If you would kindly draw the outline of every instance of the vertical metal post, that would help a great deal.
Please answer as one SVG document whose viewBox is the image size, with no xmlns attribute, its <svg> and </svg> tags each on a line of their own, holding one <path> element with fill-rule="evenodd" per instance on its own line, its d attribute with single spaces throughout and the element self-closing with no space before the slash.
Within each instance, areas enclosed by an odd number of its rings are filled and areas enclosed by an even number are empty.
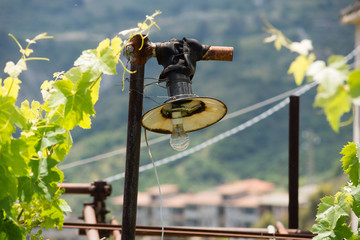
<svg viewBox="0 0 360 240">
<path fill-rule="evenodd" d="M 91 205 L 87 205 L 83 207 L 83 212 L 85 223 L 96 224 L 96 215 L 95 210 Z M 98 230 L 94 229 L 89 229 L 85 231 L 87 232 L 86 233 L 88 240 L 99 240 L 100 238 L 100 236 Z"/>
<path fill-rule="evenodd" d="M 299 175 L 299 96 L 290 96 L 289 124 L 289 187 L 288 185 L 289 191 L 289 204 L 288 208 L 289 222 L 289 229 L 298 229 L 299 210 L 298 191 L 299 185 L 298 181 Z"/>
<path fill-rule="evenodd" d="M 141 125 L 143 102 L 144 70 L 146 61 L 152 56 L 153 50 L 151 45 L 147 38 L 143 39 L 141 36 L 137 35 L 131 39 L 129 44 L 126 46 L 125 53 L 131 63 L 131 69 L 134 73 L 130 74 L 129 102 L 128 117 L 127 139 L 126 160 L 125 172 L 124 193 L 122 225 L 122 239 L 131 240 L 135 240 L 137 204 L 139 167 L 141 137 Z"/>
<path fill-rule="evenodd" d="M 139 165 L 140 152 L 141 122 L 143 93 L 144 73 L 144 65 L 131 64 L 131 71 L 136 71 L 136 73 L 130 75 L 129 103 L 128 118 L 127 142 L 125 174 L 124 191 L 124 198 L 122 222 L 123 229 L 122 232 L 122 239 L 135 239 L 137 204 L 138 187 Z"/>
</svg>

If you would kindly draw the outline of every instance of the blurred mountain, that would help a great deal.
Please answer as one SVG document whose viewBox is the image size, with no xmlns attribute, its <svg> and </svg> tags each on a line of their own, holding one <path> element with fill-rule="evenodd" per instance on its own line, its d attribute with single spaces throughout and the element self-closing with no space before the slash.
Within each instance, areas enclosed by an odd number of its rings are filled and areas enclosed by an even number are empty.
<svg viewBox="0 0 360 240">
<path fill-rule="evenodd" d="M 264 44 L 263 40 L 267 35 L 264 31 L 264 17 L 292 40 L 297 41 L 307 38 L 312 39 L 318 59 L 325 59 L 334 54 L 347 55 L 354 47 L 354 27 L 341 25 L 339 21 L 339 12 L 353 2 L 340 0 L 237 0 L 209 1 L 195 0 L 174 1 L 158 0 L 149 1 L 143 0 L 106 0 L 102 1 L 88 0 L 68 0 L 58 1 L 36 0 L 1 0 L 0 5 L 0 65 L 5 66 L 6 61 L 19 58 L 17 45 L 7 36 L 11 32 L 22 42 L 42 32 L 48 32 L 55 39 L 37 42 L 34 55 L 50 58 L 50 62 L 30 62 L 28 71 L 20 76 L 23 81 L 22 99 L 30 98 L 40 99 L 39 87 L 44 80 L 52 78 L 52 73 L 69 69 L 83 50 L 96 47 L 103 38 L 115 36 L 119 31 L 133 27 L 157 10 L 164 12 L 155 19 L 161 29 L 153 29 L 149 37 L 152 42 L 159 42 L 186 37 L 198 39 L 203 44 L 234 47 L 234 60 L 230 62 L 199 61 L 193 83 L 193 92 L 200 96 L 210 96 L 221 100 L 227 105 L 229 114 L 297 87 L 291 76 L 287 75 L 289 64 L 296 55 L 284 50 L 278 51 L 270 44 Z M 257 178 L 273 182 L 283 187 L 287 186 L 288 158 L 288 111 L 287 107 L 247 129 L 192 155 L 158 168 L 161 184 L 176 183 L 184 190 L 194 191 L 237 179 Z M 126 143 L 127 111 L 128 107 L 128 82 L 125 87 L 125 91 L 121 91 L 121 76 L 112 76 L 103 78 L 100 99 L 96 106 L 97 115 L 90 130 L 77 129 L 73 132 L 74 146 L 63 165 L 123 148 Z M 315 90 L 313 89 L 301 97 L 301 182 L 306 183 L 319 181 L 340 173 L 339 153 L 343 145 L 352 139 L 352 125 L 342 128 L 338 135 L 331 130 L 324 116 L 312 107 Z M 90 182 L 123 172 L 125 156 L 119 154 L 102 160 L 64 170 L 68 182 Z M 191 141 L 190 148 L 243 123 L 266 110 L 269 106 L 235 118 L 221 122 L 204 130 L 190 134 Z M 153 85 L 145 89 L 145 111 L 166 100 L 166 90 Z M 154 161 L 176 154 L 166 141 L 150 146 Z M 146 83 L 153 82 L 159 75 L 162 69 L 152 58 L 146 65 Z M 141 174 L 139 188 L 143 189 L 156 184 L 154 173 L 150 170 Z M 147 164 L 151 161 L 144 147 L 141 153 L 141 164 Z M 121 194 L 123 181 L 116 181 L 114 185 L 114 194 Z M 161 135 L 149 134 L 151 139 Z"/>
</svg>

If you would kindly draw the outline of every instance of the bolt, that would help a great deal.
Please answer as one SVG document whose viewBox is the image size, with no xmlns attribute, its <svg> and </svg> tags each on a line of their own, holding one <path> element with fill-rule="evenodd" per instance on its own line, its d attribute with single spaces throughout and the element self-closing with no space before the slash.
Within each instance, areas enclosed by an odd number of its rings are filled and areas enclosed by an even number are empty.
<svg viewBox="0 0 360 240">
<path fill-rule="evenodd" d="M 123 52 L 125 57 L 130 61 L 135 61 L 134 52 L 134 47 L 131 45 L 127 45 L 124 50 L 124 52 Z"/>
<path fill-rule="evenodd" d="M 132 45 L 128 45 L 127 47 L 126 45 L 126 51 L 129 52 L 133 52 L 134 51 L 134 47 Z"/>
</svg>

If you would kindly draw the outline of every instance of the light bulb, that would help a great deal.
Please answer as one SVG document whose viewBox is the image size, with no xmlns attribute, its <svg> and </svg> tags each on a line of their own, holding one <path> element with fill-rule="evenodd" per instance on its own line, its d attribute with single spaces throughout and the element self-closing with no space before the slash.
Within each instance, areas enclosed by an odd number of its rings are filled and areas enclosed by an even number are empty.
<svg viewBox="0 0 360 240">
<path fill-rule="evenodd" d="M 189 137 L 184 130 L 183 125 L 184 124 L 178 124 L 173 126 L 173 131 L 171 135 L 170 142 L 170 144 L 174 150 L 178 151 L 182 151 L 186 149 L 189 145 L 190 140 Z"/>
<path fill-rule="evenodd" d="M 175 111 L 176 112 L 172 112 L 172 121 L 173 129 L 170 140 L 170 144 L 174 150 L 178 151 L 182 151 L 186 149 L 189 145 L 190 140 L 188 136 L 184 130 L 183 123 L 183 119 L 181 116 L 181 112 Z"/>
</svg>

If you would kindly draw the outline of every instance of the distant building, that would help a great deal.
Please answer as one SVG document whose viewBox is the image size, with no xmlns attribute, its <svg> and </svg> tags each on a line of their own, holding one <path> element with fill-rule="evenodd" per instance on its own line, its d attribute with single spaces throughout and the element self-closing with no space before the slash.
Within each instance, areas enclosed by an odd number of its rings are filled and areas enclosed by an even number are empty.
<svg viewBox="0 0 360 240">
<path fill-rule="evenodd" d="M 287 215 L 288 199 L 288 194 L 283 192 L 277 192 L 274 184 L 264 181 L 256 179 L 248 179 L 218 186 L 213 189 L 196 193 L 180 193 L 177 185 L 161 185 L 162 201 L 162 215 L 165 226 L 190 226 L 213 227 L 250 227 L 259 220 L 264 212 L 270 211 L 276 219 L 281 219 Z M 161 225 L 160 202 L 160 197 L 158 187 L 153 187 L 144 192 L 139 192 L 138 197 L 137 225 L 150 225 L 157 226 Z M 305 204 L 308 194 L 314 190 L 313 186 L 311 190 L 300 192 L 299 205 Z M 123 196 L 119 196 L 112 199 L 112 205 L 123 206 Z"/>
</svg>

